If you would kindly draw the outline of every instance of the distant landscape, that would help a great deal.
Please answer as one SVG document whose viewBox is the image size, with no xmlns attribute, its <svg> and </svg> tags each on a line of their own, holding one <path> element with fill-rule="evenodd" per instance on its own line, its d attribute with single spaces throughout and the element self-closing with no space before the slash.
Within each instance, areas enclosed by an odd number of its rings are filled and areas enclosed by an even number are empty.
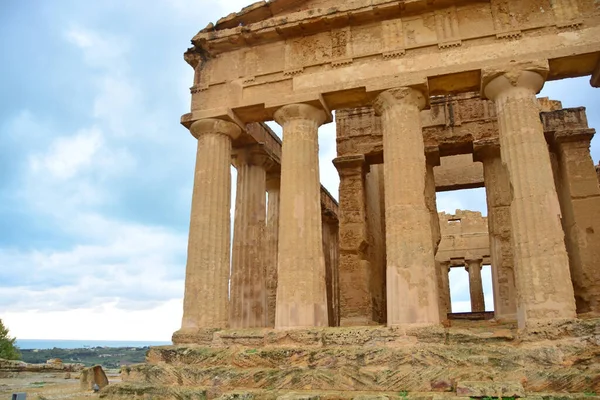
<svg viewBox="0 0 600 400">
<path fill-rule="evenodd" d="M 170 342 L 152 341 L 115 341 L 73 340 L 45 340 L 21 339 L 16 341 L 22 355 L 21 359 L 28 363 L 44 363 L 51 358 L 59 358 L 65 363 L 80 363 L 87 366 L 100 365 L 107 369 L 116 369 L 120 366 L 144 362 L 146 353 L 150 346 L 165 345 L 171 344 Z"/>
<path fill-rule="evenodd" d="M 146 353 L 150 347 L 146 346 L 144 347 L 122 347 L 118 348 L 106 347 L 82 348 L 78 349 L 63 349 L 59 348 L 47 349 L 21 349 L 22 360 L 28 363 L 46 363 L 47 360 L 54 358 L 59 358 L 65 363 L 80 363 L 86 366 L 101 365 L 107 369 L 117 369 L 124 365 L 127 365 L 144 362 Z"/>
</svg>

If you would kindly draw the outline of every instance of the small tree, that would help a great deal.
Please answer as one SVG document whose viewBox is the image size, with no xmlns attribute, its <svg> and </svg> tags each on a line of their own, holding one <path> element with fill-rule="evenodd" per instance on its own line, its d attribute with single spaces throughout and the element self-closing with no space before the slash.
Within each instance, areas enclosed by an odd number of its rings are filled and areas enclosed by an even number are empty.
<svg viewBox="0 0 600 400">
<path fill-rule="evenodd" d="M 9 335 L 9 330 L 4 325 L 0 318 L 0 358 L 10 360 L 15 360 L 20 359 L 21 355 L 18 348 L 15 344 L 17 338 L 11 338 Z"/>
</svg>

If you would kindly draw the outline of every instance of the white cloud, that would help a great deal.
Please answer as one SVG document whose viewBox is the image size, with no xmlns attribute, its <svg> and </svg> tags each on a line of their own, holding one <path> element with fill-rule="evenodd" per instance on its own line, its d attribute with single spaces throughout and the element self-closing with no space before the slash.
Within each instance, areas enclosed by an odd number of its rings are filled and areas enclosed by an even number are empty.
<svg viewBox="0 0 600 400">
<path fill-rule="evenodd" d="M 123 62 L 128 58 L 125 57 L 130 49 L 130 44 L 127 38 L 114 36 L 105 32 L 97 32 L 77 26 L 73 26 L 65 32 L 65 38 L 72 44 L 81 49 L 85 60 L 88 65 L 92 67 L 114 70 L 119 70 L 128 65 Z"/>
<path fill-rule="evenodd" d="M 63 311 L 39 312 L 35 311 L 19 312 L 9 312 L 2 315 L 3 321 L 10 329 L 11 335 L 21 339 L 53 339 L 76 340 L 80 339 L 95 340 L 124 340 L 147 341 L 169 341 L 173 332 L 179 329 L 181 323 L 182 309 L 182 299 L 173 299 L 150 309 L 131 311 L 120 308 L 114 303 L 101 304 L 95 308 L 82 308 Z"/>
<path fill-rule="evenodd" d="M 41 173 L 45 175 L 49 173 L 51 177 L 61 180 L 70 179 L 77 175 L 83 170 L 90 167 L 94 163 L 94 159 L 103 145 L 103 139 L 101 131 L 97 128 L 93 128 L 78 133 L 71 137 L 60 137 L 55 140 L 45 154 L 35 154 L 30 159 L 30 163 L 31 171 L 36 174 Z"/>
</svg>

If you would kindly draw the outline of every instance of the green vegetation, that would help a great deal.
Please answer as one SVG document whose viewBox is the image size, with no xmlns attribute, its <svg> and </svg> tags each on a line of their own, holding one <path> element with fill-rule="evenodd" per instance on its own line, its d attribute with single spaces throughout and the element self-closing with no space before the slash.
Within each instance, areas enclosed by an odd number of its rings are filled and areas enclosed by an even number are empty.
<svg viewBox="0 0 600 400">
<path fill-rule="evenodd" d="M 16 338 L 12 338 L 9 336 L 9 332 L 8 328 L 4 326 L 0 318 L 0 358 L 11 360 L 17 360 L 21 358 L 21 355 L 18 348 L 15 344 Z"/>
<path fill-rule="evenodd" d="M 402 398 L 406 398 L 408 395 L 408 391 L 401 391 L 400 393 L 399 391 L 399 396 Z"/>
<path fill-rule="evenodd" d="M 54 358 L 60 359 L 65 363 L 80 363 L 86 366 L 100 365 L 107 369 L 114 369 L 126 365 L 140 363 L 144 363 L 146 353 L 150 347 L 124 347 L 120 348 L 100 347 L 93 347 L 77 349 L 63 349 L 59 348 L 35 350 L 27 349 L 21 350 L 22 356 L 22 360 L 28 363 L 46 363 L 47 360 Z"/>
</svg>

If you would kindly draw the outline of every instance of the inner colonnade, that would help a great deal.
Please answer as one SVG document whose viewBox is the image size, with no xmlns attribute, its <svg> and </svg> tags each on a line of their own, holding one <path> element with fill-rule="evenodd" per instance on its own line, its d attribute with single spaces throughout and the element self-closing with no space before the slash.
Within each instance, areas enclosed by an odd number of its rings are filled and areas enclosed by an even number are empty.
<svg viewBox="0 0 600 400">
<path fill-rule="evenodd" d="M 521 329 L 550 320 L 575 319 L 578 313 L 600 312 L 600 190 L 588 146 L 595 130 L 588 128 L 584 109 L 563 109 L 556 103 L 535 98 L 546 81 L 591 74 L 594 87 L 600 84 L 600 13 L 592 0 L 554 1 L 543 11 L 522 1 L 461 2 L 391 1 L 375 6 L 369 1 L 356 1 L 330 9 L 309 1 L 281 1 L 253 5 L 199 32 L 185 58 L 197 70 L 192 91 L 192 112 L 182 117 L 182 122 L 198 140 L 182 328 L 173 335 L 174 343 L 197 343 L 221 328 L 270 327 L 285 329 L 333 326 L 440 324 L 448 314 L 444 272 L 456 259 L 439 259 L 442 231 L 436 207 L 436 191 L 485 186 L 488 206 L 489 255 L 462 255 L 474 288 L 485 256 L 491 260 L 496 318 L 516 319 Z M 339 211 L 334 201 L 319 188 L 318 127 L 332 121 L 332 110 L 336 110 L 338 152 L 334 163 L 340 175 Z M 230 163 L 238 167 L 238 189 L 231 260 L 230 255 Z M 453 182 L 443 168 L 445 159 L 460 155 L 471 158 L 458 175 L 465 182 Z M 279 155 L 275 138 L 262 122 L 274 119 L 284 131 Z M 483 301 L 478 290 L 471 291 L 475 309 L 481 309 Z M 520 13 L 528 16 L 525 21 L 509 18 Z M 468 175 L 476 163 L 482 174 Z M 231 298 L 228 290 L 231 263 Z"/>
</svg>

